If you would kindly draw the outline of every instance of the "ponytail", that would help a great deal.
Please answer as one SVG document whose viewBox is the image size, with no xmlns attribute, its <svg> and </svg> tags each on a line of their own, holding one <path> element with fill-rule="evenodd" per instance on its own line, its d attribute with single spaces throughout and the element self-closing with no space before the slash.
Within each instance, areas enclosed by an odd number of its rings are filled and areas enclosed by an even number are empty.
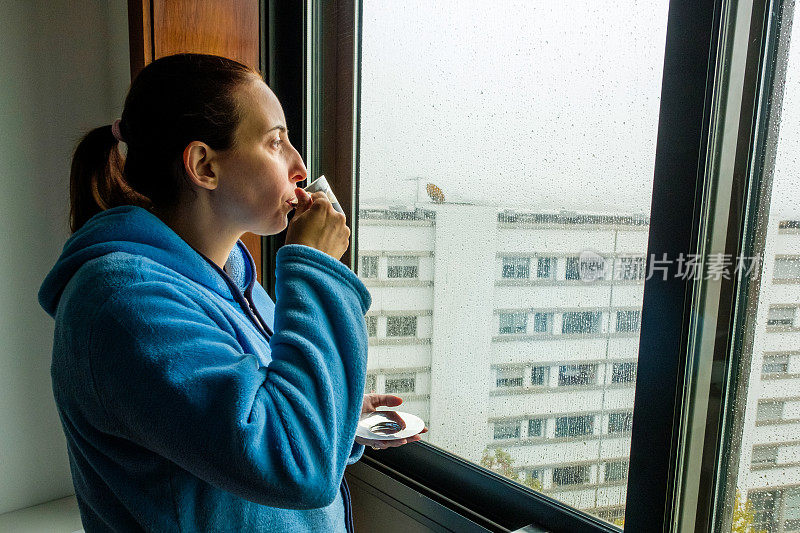
<svg viewBox="0 0 800 533">
<path fill-rule="evenodd" d="M 111 125 L 93 129 L 81 141 L 74 152 L 70 181 L 70 226 L 74 233 L 93 216 L 104 210 L 123 205 L 135 205 L 146 208 L 168 209 L 178 204 L 184 191 L 190 189 L 181 155 L 191 141 L 201 141 L 215 150 L 227 150 L 234 146 L 234 133 L 242 118 L 242 110 L 237 96 L 239 87 L 254 80 L 263 81 L 258 71 L 231 59 L 205 54 L 178 54 L 157 59 L 145 67 L 133 81 L 128 93 L 120 121 L 116 123 L 116 137 Z M 127 149 L 124 159 L 118 149 L 118 139 L 124 139 Z"/>
<path fill-rule="evenodd" d="M 118 142 L 112 132 L 112 126 L 102 126 L 91 131 L 82 138 L 73 155 L 70 178 L 70 229 L 74 233 L 96 214 L 110 208 L 123 205 L 136 205 L 147 208 L 151 204 L 147 198 L 133 190 L 125 181 L 122 174 L 124 159 L 118 150 Z"/>
</svg>

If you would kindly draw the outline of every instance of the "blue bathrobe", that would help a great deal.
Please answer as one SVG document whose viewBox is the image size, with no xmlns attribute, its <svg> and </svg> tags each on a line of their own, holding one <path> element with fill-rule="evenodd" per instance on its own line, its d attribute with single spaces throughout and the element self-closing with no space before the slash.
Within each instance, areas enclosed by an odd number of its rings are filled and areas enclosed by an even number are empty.
<svg viewBox="0 0 800 533">
<path fill-rule="evenodd" d="M 343 476 L 345 466 L 358 460 L 364 449 L 353 442 L 365 386 L 367 336 L 364 315 L 370 304 L 369 292 L 350 270 L 326 254 L 306 246 L 286 245 L 276 255 L 276 305 L 255 280 L 253 260 L 240 242 L 233 250 L 223 270 L 201 255 L 149 211 L 126 205 L 97 214 L 67 241 L 62 254 L 40 289 L 39 302 L 56 321 L 51 373 L 53 391 L 66 438 L 74 485 L 85 531 L 352 532 L 349 495 Z"/>
</svg>

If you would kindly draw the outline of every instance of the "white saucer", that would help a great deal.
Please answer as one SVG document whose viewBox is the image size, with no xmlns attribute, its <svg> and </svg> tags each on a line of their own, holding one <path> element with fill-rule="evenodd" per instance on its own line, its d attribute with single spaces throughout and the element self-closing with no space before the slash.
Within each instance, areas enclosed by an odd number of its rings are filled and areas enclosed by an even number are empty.
<svg viewBox="0 0 800 533">
<path fill-rule="evenodd" d="M 361 416 L 357 427 L 356 436 L 366 439 L 375 440 L 389 440 L 409 438 L 419 433 L 424 429 L 425 425 L 422 419 L 413 414 L 397 411 L 385 410 L 366 414 Z M 390 420 L 383 413 L 392 412 L 401 417 L 406 424 L 406 428 L 395 433 L 385 434 L 374 433 L 369 429 L 379 422 Z"/>
</svg>

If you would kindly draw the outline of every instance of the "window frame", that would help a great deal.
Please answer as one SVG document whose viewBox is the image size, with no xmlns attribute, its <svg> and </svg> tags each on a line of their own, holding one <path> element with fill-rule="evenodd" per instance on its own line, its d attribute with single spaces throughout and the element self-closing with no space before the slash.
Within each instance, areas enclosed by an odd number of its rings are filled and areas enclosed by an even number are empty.
<svg viewBox="0 0 800 533">
<path fill-rule="evenodd" d="M 262 0 L 264 16 L 262 38 L 267 42 L 269 82 L 286 109 L 288 127 L 302 136 L 292 141 L 306 159 L 312 176 L 325 173 L 340 200 L 351 226 L 351 247 L 341 261 L 353 269 L 358 247 L 358 154 L 359 132 L 354 123 L 360 111 L 360 37 L 361 2 L 357 0 L 308 1 L 295 3 Z M 707 135 L 710 121 L 708 106 L 717 52 L 721 0 L 706 0 L 699 2 L 671 2 L 668 15 L 665 54 L 654 171 L 653 196 L 647 259 L 698 250 L 698 215 L 706 168 Z M 680 404 L 679 400 L 686 369 L 686 342 L 691 306 L 691 281 L 668 276 L 666 281 L 655 275 L 644 283 L 639 352 L 649 354 L 638 361 L 626 509 L 626 527 L 632 530 L 668 530 L 674 503 L 676 451 Z M 421 441 L 413 445 L 379 451 L 366 450 L 361 462 L 492 531 L 508 531 L 532 524 L 556 531 L 620 531 L 619 528 Z M 266 288 L 274 278 L 274 255 L 282 242 L 280 237 L 270 239 L 264 256 Z M 308 90 L 319 96 L 309 103 Z"/>
</svg>

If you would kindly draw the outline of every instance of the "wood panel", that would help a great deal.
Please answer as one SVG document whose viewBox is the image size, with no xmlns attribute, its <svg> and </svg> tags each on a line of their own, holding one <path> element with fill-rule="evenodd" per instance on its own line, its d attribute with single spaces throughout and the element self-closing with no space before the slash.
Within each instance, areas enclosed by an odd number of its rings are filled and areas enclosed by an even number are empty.
<svg viewBox="0 0 800 533">
<path fill-rule="evenodd" d="M 260 69 L 260 12 L 258 0 L 129 0 L 129 22 L 132 77 L 155 58 L 186 52 L 205 53 L 219 55 L 240 61 L 256 69 Z M 247 233 L 241 239 L 255 259 L 258 281 L 262 281 L 262 255 L 261 236 Z"/>
</svg>

